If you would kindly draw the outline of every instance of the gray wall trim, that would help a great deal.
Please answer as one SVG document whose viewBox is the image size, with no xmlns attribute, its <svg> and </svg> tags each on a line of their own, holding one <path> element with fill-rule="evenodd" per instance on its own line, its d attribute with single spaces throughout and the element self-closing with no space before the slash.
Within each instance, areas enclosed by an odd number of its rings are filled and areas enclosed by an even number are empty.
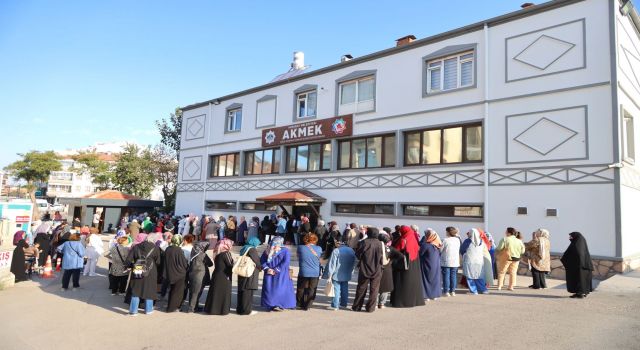
<svg viewBox="0 0 640 350">
<path fill-rule="evenodd" d="M 433 96 L 460 91 L 463 90 L 472 89 L 477 87 L 477 43 L 472 44 L 454 45 L 446 47 L 426 56 L 422 57 L 421 67 L 422 65 L 422 98 Z M 428 92 L 428 61 L 447 56 L 462 53 L 469 50 L 473 50 L 473 85 L 468 86 L 452 89 L 433 92 Z"/>
<path fill-rule="evenodd" d="M 376 74 L 377 70 L 373 69 L 375 70 L 360 70 L 354 71 L 348 74 L 336 79 L 336 83 L 341 83 L 366 77 Z"/>
<path fill-rule="evenodd" d="M 363 120 L 359 120 L 355 121 L 355 124 L 372 122 L 389 119 L 410 116 L 428 113 L 439 112 L 448 110 L 464 108 L 484 104 L 485 102 L 490 103 L 509 101 L 509 100 L 527 98 L 563 92 L 590 88 L 602 86 L 611 84 L 609 81 L 595 83 L 575 86 L 539 92 L 506 97 L 487 100 L 482 100 L 475 102 L 451 106 L 423 110 L 419 111 L 380 117 Z"/>
<path fill-rule="evenodd" d="M 265 95 L 256 101 L 255 116 L 255 129 L 261 129 L 269 127 L 272 127 L 276 125 L 277 111 L 278 105 L 277 100 L 277 96 L 275 95 Z M 258 107 L 259 103 L 269 101 L 271 100 L 275 100 L 274 115 L 274 119 L 273 123 L 266 125 L 258 126 Z M 225 117 L 225 123 L 226 121 L 226 115 Z M 225 128 L 226 130 L 226 126 L 225 124 Z"/>
<path fill-rule="evenodd" d="M 504 60 L 505 68 L 505 83 L 520 81 L 524 80 L 563 73 L 571 71 L 583 69 L 587 68 L 587 58 L 586 49 L 587 45 L 586 34 L 586 18 L 581 18 L 581 19 L 570 21 L 547 27 L 528 32 L 513 36 L 505 38 L 505 62 Z M 530 34 L 550 29 L 569 24 L 575 23 L 578 22 L 582 22 L 583 46 L 583 64 L 581 67 L 577 67 L 559 71 L 515 79 L 508 79 L 509 75 L 508 70 L 509 57 L 507 57 L 508 53 L 507 50 L 508 44 L 508 40 Z M 514 58 L 510 58 L 515 60 L 515 55 Z M 559 40 L 561 39 L 553 38 Z"/>
<path fill-rule="evenodd" d="M 576 160 L 589 160 L 589 150 L 590 146 L 589 141 L 588 114 L 588 105 L 579 105 L 577 106 L 572 106 L 554 109 L 515 114 L 505 116 L 505 160 L 506 164 L 538 163 L 565 161 Z M 509 118 L 527 115 L 538 114 L 572 109 L 576 109 L 581 107 L 584 111 L 585 133 L 585 157 L 571 158 L 551 159 L 528 161 L 509 161 L 509 144 L 510 140 L 508 134 Z M 572 137 L 559 144 L 546 153 L 547 154 L 558 148 L 573 137 Z M 533 126 L 533 123 L 531 126 L 521 133 L 523 133 Z M 560 125 L 566 128 L 573 131 L 573 130 L 563 125 Z M 555 123 L 554 121 L 550 120 L 550 121 Z M 542 155 L 546 157 L 546 154 Z M 517 135 L 514 140 L 518 137 Z"/>
<path fill-rule="evenodd" d="M 293 91 L 294 94 L 297 94 L 314 90 L 317 90 L 318 86 L 317 84 L 305 84 L 301 86 Z"/>
<path fill-rule="evenodd" d="M 179 151 L 191 150 L 205 148 L 213 146 L 217 146 L 234 143 L 244 142 L 248 141 L 261 140 L 261 137 L 252 137 L 254 138 L 249 138 L 245 139 L 228 141 L 206 145 L 198 146 L 183 148 Z"/>
<path fill-rule="evenodd" d="M 621 158 L 620 151 L 620 134 L 621 124 L 619 120 L 618 83 L 617 71 L 618 53 L 618 38 L 616 20 L 617 0 L 609 0 L 609 29 L 610 51 L 611 96 L 612 114 L 613 145 L 612 150 L 613 163 L 619 163 Z M 615 229 L 615 242 L 616 246 L 615 253 L 616 257 L 622 257 L 622 233 L 621 210 L 621 177 L 619 168 L 614 168 L 614 207 Z"/>
<path fill-rule="evenodd" d="M 310 120 L 316 119 L 318 115 L 318 107 L 319 103 L 318 98 L 319 98 L 318 89 L 318 85 L 312 84 L 306 84 L 295 90 L 294 89 L 293 98 L 293 117 L 292 119 L 293 123 L 302 122 Z M 310 116 L 301 118 L 298 117 L 297 103 L 298 95 L 304 93 L 308 93 L 311 92 L 316 92 L 316 111 L 314 116 Z"/>
<path fill-rule="evenodd" d="M 550 1 L 478 22 L 449 31 L 418 40 L 406 45 L 391 48 L 376 52 L 344 62 L 339 63 L 293 77 L 287 80 L 283 80 L 266 84 L 223 96 L 185 106 L 180 109 L 186 111 L 204 106 L 215 101 L 223 101 L 261 91 L 267 89 L 331 72 L 381 58 L 435 43 L 466 34 L 483 30 L 485 24 L 489 26 L 496 26 L 523 18 L 532 16 L 552 10 L 584 1 L 585 0 L 558 0 L 554 1 Z"/>
<path fill-rule="evenodd" d="M 185 123 L 185 141 L 188 141 L 200 139 L 204 139 L 207 132 L 206 123 L 207 125 L 207 117 L 206 112 L 202 114 L 186 118 Z M 189 138 L 188 135 L 189 133 L 188 126 L 191 119 L 202 117 L 203 115 L 204 117 L 204 122 L 202 127 L 204 130 L 203 134 L 201 137 L 197 137 Z"/>
<path fill-rule="evenodd" d="M 196 156 L 192 156 L 184 157 L 182 160 L 182 166 L 181 181 L 185 182 L 196 181 L 202 181 L 202 173 L 203 169 L 202 162 L 202 155 L 198 155 Z M 200 167 L 199 171 L 200 175 L 197 179 L 185 179 L 185 168 L 188 159 L 192 159 L 195 158 L 200 159 Z"/>
<path fill-rule="evenodd" d="M 224 109 L 229 110 L 230 110 L 242 108 L 243 105 L 240 103 L 233 103 L 229 105 Z"/>
<path fill-rule="evenodd" d="M 598 165 L 587 165 L 544 167 L 512 168 L 498 168 L 490 169 L 489 174 L 490 186 L 502 186 L 543 185 L 594 184 L 610 184 L 614 183 L 613 174 L 613 170 L 609 168 L 607 164 L 600 164 Z"/>
</svg>

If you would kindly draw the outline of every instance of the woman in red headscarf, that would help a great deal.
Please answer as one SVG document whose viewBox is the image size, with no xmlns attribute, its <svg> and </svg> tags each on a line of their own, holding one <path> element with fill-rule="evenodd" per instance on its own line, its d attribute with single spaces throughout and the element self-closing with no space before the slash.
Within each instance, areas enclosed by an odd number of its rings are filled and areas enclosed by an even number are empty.
<svg viewBox="0 0 640 350">
<path fill-rule="evenodd" d="M 420 306 L 425 304 L 423 297 L 421 273 L 420 260 L 418 259 L 420 247 L 416 238 L 417 234 L 408 226 L 402 226 L 400 229 L 400 236 L 392 246 L 401 254 L 395 258 L 393 264 L 394 269 L 393 274 L 394 289 L 391 294 L 391 303 L 393 307 L 409 307 Z"/>
</svg>

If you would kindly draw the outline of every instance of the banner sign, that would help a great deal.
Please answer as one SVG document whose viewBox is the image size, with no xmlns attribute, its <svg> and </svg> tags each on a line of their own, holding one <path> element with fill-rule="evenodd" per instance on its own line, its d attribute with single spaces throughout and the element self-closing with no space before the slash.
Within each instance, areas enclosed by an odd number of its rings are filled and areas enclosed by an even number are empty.
<svg viewBox="0 0 640 350">
<path fill-rule="evenodd" d="M 353 126 L 352 115 L 342 116 L 319 120 L 314 120 L 282 127 L 266 129 L 262 131 L 262 147 L 267 148 L 282 145 L 330 139 L 338 137 L 349 136 L 353 135 Z"/>
</svg>

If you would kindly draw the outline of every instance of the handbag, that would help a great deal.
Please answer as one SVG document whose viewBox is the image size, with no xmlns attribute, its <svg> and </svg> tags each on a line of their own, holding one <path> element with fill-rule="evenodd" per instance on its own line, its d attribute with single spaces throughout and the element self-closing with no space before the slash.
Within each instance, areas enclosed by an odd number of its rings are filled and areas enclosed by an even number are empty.
<svg viewBox="0 0 640 350">
<path fill-rule="evenodd" d="M 325 286 L 324 291 L 325 295 L 328 297 L 333 297 L 335 296 L 335 292 L 333 284 L 331 279 L 328 279 Z"/>
<path fill-rule="evenodd" d="M 231 271 L 241 277 L 251 277 L 255 271 L 256 265 L 254 261 L 250 257 L 246 256 L 251 248 L 248 248 L 245 252 L 236 262 Z"/>
</svg>

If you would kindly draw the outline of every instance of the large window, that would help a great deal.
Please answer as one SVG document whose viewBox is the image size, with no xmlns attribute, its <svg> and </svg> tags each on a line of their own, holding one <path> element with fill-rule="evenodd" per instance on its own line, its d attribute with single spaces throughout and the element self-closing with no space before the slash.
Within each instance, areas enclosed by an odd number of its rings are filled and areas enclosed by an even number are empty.
<svg viewBox="0 0 640 350">
<path fill-rule="evenodd" d="M 402 215 L 407 216 L 416 216 L 439 217 L 458 217 L 479 218 L 483 218 L 483 207 L 476 205 L 445 205 L 439 204 L 435 205 L 423 204 L 402 204 Z"/>
<path fill-rule="evenodd" d="M 226 131 L 228 132 L 239 131 L 241 130 L 242 120 L 242 108 L 233 108 L 235 109 L 231 109 L 227 110 L 226 125 Z"/>
<path fill-rule="evenodd" d="M 218 210 L 236 210 L 237 208 L 237 203 L 234 201 L 206 201 L 205 204 L 205 210 L 209 211 Z"/>
<path fill-rule="evenodd" d="M 424 62 L 427 66 L 427 93 L 431 93 L 455 89 L 474 85 L 474 52 L 472 51 Z"/>
<path fill-rule="evenodd" d="M 257 150 L 255 151 L 245 152 L 245 175 L 275 174 L 279 173 L 281 161 L 280 149 L 275 149 Z"/>
<path fill-rule="evenodd" d="M 360 138 L 342 141 L 339 142 L 339 158 L 338 165 L 339 169 L 375 168 L 384 167 L 391 167 L 395 166 L 395 160 L 396 148 L 395 135 L 374 136 L 365 138 Z"/>
<path fill-rule="evenodd" d="M 394 215 L 394 204 L 386 204 L 364 203 L 334 203 L 334 210 L 336 214 L 363 214 L 386 215 Z"/>
<path fill-rule="evenodd" d="M 210 177 L 237 176 L 239 172 L 240 159 L 239 158 L 239 153 L 233 153 L 229 154 L 225 154 L 212 156 L 210 158 Z"/>
<path fill-rule="evenodd" d="M 635 162 L 635 153 L 634 120 L 632 116 L 628 112 L 624 111 L 623 114 L 623 145 L 624 143 L 623 152 L 623 159 L 628 162 L 633 163 Z"/>
<path fill-rule="evenodd" d="M 245 211 L 259 211 L 274 212 L 278 209 L 278 205 L 266 205 L 265 203 L 255 202 L 241 202 L 240 205 L 240 210 Z"/>
<path fill-rule="evenodd" d="M 286 172 L 309 172 L 330 170 L 331 164 L 331 142 L 314 144 L 291 146 L 287 147 L 287 165 Z"/>
<path fill-rule="evenodd" d="M 316 116 L 317 96 L 317 91 L 309 91 L 307 92 L 299 93 L 296 97 L 296 114 L 297 118 L 303 118 L 314 117 Z"/>
<path fill-rule="evenodd" d="M 479 123 L 471 125 L 453 126 L 449 127 L 405 132 L 404 165 L 452 164 L 451 163 L 482 162 L 482 127 Z"/>
<path fill-rule="evenodd" d="M 339 82 L 338 89 L 338 114 L 341 115 L 356 113 L 360 113 L 374 110 L 375 106 L 375 75 L 369 75 L 360 78 L 347 81 Z"/>
</svg>

